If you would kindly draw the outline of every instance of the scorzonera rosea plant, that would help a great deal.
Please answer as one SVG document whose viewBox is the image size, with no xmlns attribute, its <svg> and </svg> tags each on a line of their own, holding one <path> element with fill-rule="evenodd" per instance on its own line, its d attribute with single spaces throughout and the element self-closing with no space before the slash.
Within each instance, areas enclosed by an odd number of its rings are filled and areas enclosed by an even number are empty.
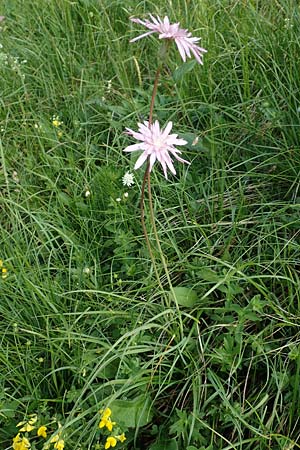
<svg viewBox="0 0 300 450">
<path fill-rule="evenodd" d="M 126 127 L 126 133 L 136 139 L 137 143 L 128 146 L 123 150 L 127 152 L 142 151 L 135 164 L 134 168 L 138 169 L 146 162 L 146 167 L 141 190 L 141 221 L 148 248 L 158 281 L 161 287 L 160 279 L 157 272 L 154 258 L 146 228 L 144 217 L 144 209 L 145 187 L 147 183 L 149 202 L 150 218 L 158 248 L 170 287 L 172 292 L 172 284 L 169 276 L 165 259 L 161 248 L 156 227 L 151 192 L 150 174 L 156 161 L 161 164 L 165 178 L 168 179 L 168 169 L 172 174 L 176 175 L 176 171 L 172 160 L 172 156 L 181 163 L 191 164 L 180 156 L 181 152 L 177 147 L 188 143 L 183 139 L 179 138 L 177 134 L 171 133 L 173 124 L 170 120 L 163 129 L 158 120 L 153 121 L 154 105 L 157 92 L 159 79 L 162 68 L 165 63 L 169 47 L 173 41 L 176 43 L 178 50 L 183 61 L 194 56 L 196 60 L 199 64 L 203 64 L 202 58 L 206 50 L 198 45 L 200 38 L 194 37 L 188 30 L 180 28 L 179 23 L 171 24 L 168 17 L 166 15 L 163 20 L 150 14 L 150 19 L 143 20 L 136 18 L 131 18 L 132 22 L 145 26 L 149 31 L 131 40 L 130 42 L 135 42 L 151 34 L 158 33 L 159 40 L 163 40 L 160 55 L 164 55 L 164 59 L 160 58 L 154 81 L 148 120 L 138 124 L 138 132 Z"/>
</svg>

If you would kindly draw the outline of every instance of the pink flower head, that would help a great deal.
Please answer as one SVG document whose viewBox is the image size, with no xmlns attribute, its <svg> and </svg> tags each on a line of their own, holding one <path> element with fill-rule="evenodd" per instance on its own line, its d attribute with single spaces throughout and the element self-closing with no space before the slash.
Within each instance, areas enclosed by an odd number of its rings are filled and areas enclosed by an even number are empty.
<svg viewBox="0 0 300 450">
<path fill-rule="evenodd" d="M 156 160 L 158 160 L 162 166 L 166 180 L 167 178 L 167 167 L 175 175 L 176 173 L 170 154 L 176 158 L 179 162 L 191 164 L 177 155 L 182 153 L 173 146 L 175 145 L 183 145 L 187 144 L 187 141 L 177 138 L 177 134 L 170 134 L 173 125 L 170 120 L 164 130 L 160 129 L 159 122 L 156 120 L 152 125 L 147 121 L 138 124 L 138 133 L 128 128 L 126 128 L 128 134 L 134 137 L 139 143 L 127 146 L 124 150 L 126 152 L 130 152 L 138 150 L 142 150 L 143 152 L 136 162 L 134 169 L 139 169 L 149 156 L 150 158 L 150 172 Z"/>
<path fill-rule="evenodd" d="M 134 42 L 144 37 L 154 33 L 159 33 L 159 39 L 167 39 L 174 40 L 176 44 L 180 54 L 184 62 L 186 61 L 186 57 L 190 58 L 192 53 L 198 62 L 198 63 L 203 64 L 202 59 L 203 53 L 208 52 L 203 48 L 198 46 L 197 42 L 201 39 L 196 37 L 192 37 L 191 33 L 188 30 L 179 28 L 179 23 L 170 24 L 169 18 L 166 15 L 163 20 L 159 17 L 156 18 L 150 14 L 150 17 L 152 21 L 148 20 L 142 20 L 135 18 L 129 19 L 134 22 L 142 25 L 151 30 L 129 41 Z"/>
<path fill-rule="evenodd" d="M 5 18 L 5 16 L 0 16 L 0 22 L 4 20 Z"/>
</svg>

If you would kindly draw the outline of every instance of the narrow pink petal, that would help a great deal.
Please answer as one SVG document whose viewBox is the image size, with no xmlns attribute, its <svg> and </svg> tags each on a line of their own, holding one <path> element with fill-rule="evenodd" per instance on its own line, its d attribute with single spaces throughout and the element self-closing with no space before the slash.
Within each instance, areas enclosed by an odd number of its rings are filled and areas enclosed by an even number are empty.
<svg viewBox="0 0 300 450">
<path fill-rule="evenodd" d="M 143 141 L 144 139 L 144 133 L 140 133 L 132 130 L 128 128 L 125 129 L 129 130 L 124 133 L 127 134 L 135 138 L 135 139 Z"/>
<path fill-rule="evenodd" d="M 147 132 L 148 130 L 149 132 L 149 124 L 146 120 L 142 125 L 142 123 L 138 123 L 138 127 L 140 132 L 143 133 Z"/>
<path fill-rule="evenodd" d="M 196 43 L 201 39 L 197 37 L 192 37 L 190 32 L 188 36 L 187 36 L 190 42 L 191 42 L 194 44 Z"/>
<path fill-rule="evenodd" d="M 167 159 L 166 163 L 168 167 L 174 175 L 176 175 L 176 171 L 171 160 L 172 159 L 168 160 Z"/>
<path fill-rule="evenodd" d="M 183 139 L 179 139 L 175 138 L 172 142 L 173 145 L 186 145 L 187 143 L 188 142 Z"/>
<path fill-rule="evenodd" d="M 132 22 L 140 24 L 145 26 L 145 21 L 142 21 L 141 19 L 133 17 L 130 17 L 130 19 Z"/>
<path fill-rule="evenodd" d="M 184 38 L 182 38 L 177 40 L 180 41 L 180 46 L 181 44 L 183 48 L 185 53 L 189 59 L 191 57 L 190 50 L 191 46 L 189 42 Z M 176 43 L 178 42 L 175 39 Z"/>
<path fill-rule="evenodd" d="M 203 65 L 203 62 L 201 58 L 202 56 L 200 52 L 199 52 L 197 48 L 197 50 L 193 48 L 191 48 L 191 50 L 195 57 L 198 62 L 202 65 Z"/>
<path fill-rule="evenodd" d="M 160 135 L 160 126 L 158 120 L 155 120 L 154 124 L 152 126 L 152 130 L 153 134 L 155 137 L 159 137 Z"/>
<path fill-rule="evenodd" d="M 149 170 L 151 173 L 154 164 L 156 160 L 156 154 L 154 153 L 153 152 L 150 156 L 150 161 Z"/>
<path fill-rule="evenodd" d="M 156 19 L 153 15 L 149 14 L 150 17 L 152 21 L 155 25 L 159 26 L 162 22 L 159 16 L 158 15 Z"/>
<path fill-rule="evenodd" d="M 148 157 L 147 152 L 144 151 L 139 157 L 135 164 L 134 169 L 137 169 L 141 167 L 147 159 Z"/>
<path fill-rule="evenodd" d="M 136 132 L 133 131 L 133 130 L 127 127 L 126 128 L 127 131 L 124 133 L 129 134 L 130 134 L 130 135 Z"/>
<path fill-rule="evenodd" d="M 137 37 L 130 40 L 129 42 L 132 43 L 149 35 L 153 34 L 156 31 L 150 31 L 148 32 L 147 32 Z"/>
<path fill-rule="evenodd" d="M 186 57 L 184 48 L 181 43 L 182 42 L 178 40 L 180 39 L 175 39 L 176 44 L 180 54 L 184 62 L 186 61 Z"/>
<path fill-rule="evenodd" d="M 167 180 L 168 180 L 167 171 L 166 163 L 167 162 L 163 161 L 161 163 L 163 169 L 164 175 L 166 179 Z"/>
<path fill-rule="evenodd" d="M 143 143 L 139 143 L 137 144 L 133 144 L 126 147 L 123 151 L 126 152 L 132 152 L 138 150 L 143 150 Z"/>
<path fill-rule="evenodd" d="M 189 161 L 185 160 L 177 155 L 178 154 L 173 154 L 176 159 L 180 162 L 185 163 L 189 165 L 191 164 Z"/>
<path fill-rule="evenodd" d="M 169 121 L 165 129 L 162 134 L 162 138 L 165 139 L 166 139 L 169 134 L 171 130 L 173 125 L 172 121 Z"/>
<path fill-rule="evenodd" d="M 165 26 L 169 27 L 170 26 L 170 22 L 168 16 L 166 16 L 164 17 L 164 21 L 163 21 Z"/>
</svg>

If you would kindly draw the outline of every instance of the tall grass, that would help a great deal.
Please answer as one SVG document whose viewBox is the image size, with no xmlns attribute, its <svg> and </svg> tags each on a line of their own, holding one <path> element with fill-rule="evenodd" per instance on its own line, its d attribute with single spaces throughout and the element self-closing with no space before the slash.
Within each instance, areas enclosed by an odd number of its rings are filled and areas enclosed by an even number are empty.
<svg viewBox="0 0 300 450">
<path fill-rule="evenodd" d="M 8 271 L 8 277 L 0 280 L 1 448 L 9 448 L 17 423 L 33 412 L 47 420 L 53 416 L 62 423 L 66 449 L 103 449 L 98 410 L 109 406 L 128 439 L 117 447 L 131 449 L 254 450 L 299 448 L 299 380 L 300 376 L 299 289 L 299 85 L 299 6 L 292 0 L 261 1 L 164 1 L 160 7 L 150 1 L 37 1 L 1 0 L 0 13 L 7 18 L 1 23 L 0 42 L 1 129 L 0 142 L 0 257 Z M 145 16 L 148 12 L 166 15 L 202 38 L 201 44 L 208 49 L 203 67 L 190 67 L 181 78 L 182 62 L 174 47 L 160 83 L 155 113 L 162 123 L 173 119 L 175 131 L 189 142 L 184 156 L 193 163 L 188 167 L 178 167 L 178 175 L 167 183 L 158 167 L 152 176 L 157 226 L 173 286 L 190 288 L 198 295 L 194 306 L 178 308 L 157 285 L 140 225 L 139 204 L 142 171 L 135 173 L 136 185 L 126 190 L 121 181 L 125 171 L 133 169 L 133 161 L 121 151 L 130 143 L 124 129 L 147 117 L 159 43 L 154 37 L 129 45 L 129 40 L 139 31 L 129 20 L 129 16 Z M 166 292 L 169 286 L 157 253 L 157 268 Z M 53 115 L 63 122 L 58 128 L 52 124 Z"/>
</svg>

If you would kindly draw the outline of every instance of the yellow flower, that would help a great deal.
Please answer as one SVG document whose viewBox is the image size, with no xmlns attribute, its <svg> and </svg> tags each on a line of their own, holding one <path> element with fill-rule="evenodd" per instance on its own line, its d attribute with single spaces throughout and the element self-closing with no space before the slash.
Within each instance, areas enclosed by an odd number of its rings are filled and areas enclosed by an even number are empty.
<svg viewBox="0 0 300 450">
<path fill-rule="evenodd" d="M 65 449 L 64 448 L 64 441 L 63 439 L 59 439 L 54 445 L 54 449 L 61 450 Z"/>
<path fill-rule="evenodd" d="M 32 415 L 30 419 L 27 421 L 22 421 L 17 424 L 17 427 L 22 427 L 18 430 L 21 432 L 28 432 L 32 431 L 35 427 L 34 424 L 36 423 L 37 419 L 37 415 Z"/>
<path fill-rule="evenodd" d="M 59 439 L 59 434 L 56 434 L 50 441 L 50 443 L 56 443 Z"/>
<path fill-rule="evenodd" d="M 33 414 L 28 417 L 31 417 L 28 422 L 30 425 L 34 425 L 37 421 L 38 417 L 36 414 Z"/>
<path fill-rule="evenodd" d="M 3 262 L 0 258 L 0 266 L 2 277 L 3 279 L 7 278 L 7 270 L 4 266 L 3 268 Z"/>
<path fill-rule="evenodd" d="M 106 419 L 107 418 L 102 418 L 99 424 L 99 428 L 101 429 L 101 428 L 105 427 L 111 432 L 114 425 L 116 425 L 116 422 L 112 422 L 110 418 Z"/>
<path fill-rule="evenodd" d="M 61 126 L 63 123 L 64 122 L 60 121 L 59 116 L 55 116 L 55 114 L 52 118 L 52 122 L 53 126 L 57 128 Z"/>
<path fill-rule="evenodd" d="M 13 443 L 12 445 L 13 449 L 16 449 L 17 447 L 20 443 L 21 442 L 20 433 L 18 433 L 13 439 Z"/>
<path fill-rule="evenodd" d="M 32 431 L 35 427 L 29 424 L 30 423 L 25 423 L 25 424 L 22 428 L 21 427 L 19 431 L 22 432 L 28 432 Z"/>
<path fill-rule="evenodd" d="M 107 408 L 103 411 L 104 410 L 100 410 L 101 418 L 99 425 L 99 427 L 100 429 L 104 427 L 105 427 L 111 432 L 113 427 L 116 423 L 117 422 L 112 422 L 111 417 L 110 419 L 111 412 L 110 408 Z"/>
<path fill-rule="evenodd" d="M 25 450 L 29 449 L 31 445 L 30 444 L 29 440 L 26 437 L 20 438 L 20 433 L 19 433 L 13 438 L 13 442 L 12 447 L 14 450 Z"/>
<path fill-rule="evenodd" d="M 105 449 L 109 449 L 111 447 L 115 447 L 117 443 L 117 441 L 115 437 L 111 436 L 107 438 L 105 445 Z"/>
<path fill-rule="evenodd" d="M 37 436 L 41 436 L 46 439 L 47 437 L 47 432 L 46 434 L 47 427 L 45 426 L 40 426 L 38 430 L 37 431 Z"/>
<path fill-rule="evenodd" d="M 116 438 L 117 439 L 121 442 L 123 443 L 126 439 L 126 438 L 124 433 L 120 434 L 122 435 L 115 436 Z"/>
<path fill-rule="evenodd" d="M 112 412 L 111 413 L 111 409 L 109 408 L 104 409 L 106 410 L 100 410 L 100 414 L 102 415 L 102 419 L 103 418 L 109 419 L 107 418 L 110 417 Z"/>
</svg>

